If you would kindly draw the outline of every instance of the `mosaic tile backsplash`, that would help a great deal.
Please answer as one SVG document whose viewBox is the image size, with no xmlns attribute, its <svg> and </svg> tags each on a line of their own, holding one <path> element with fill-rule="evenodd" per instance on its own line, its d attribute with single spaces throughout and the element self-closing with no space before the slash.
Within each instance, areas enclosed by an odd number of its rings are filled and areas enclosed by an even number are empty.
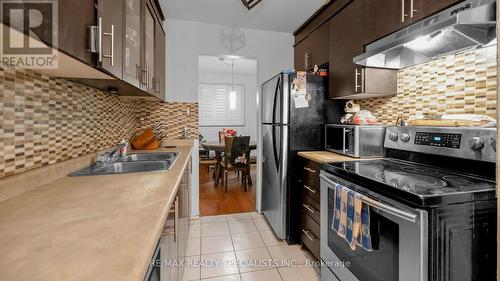
<svg viewBox="0 0 500 281">
<path fill-rule="evenodd" d="M 127 138 L 159 121 L 165 123 L 166 138 L 181 138 L 183 127 L 188 126 L 191 137 L 197 137 L 198 112 L 197 104 L 167 103 L 153 101 L 133 100 L 116 96 L 111 96 L 102 91 L 63 79 L 51 77 L 26 70 L 0 70 L 0 178 L 84 155 L 116 145 L 123 138 Z M 190 112 L 189 117 L 186 112 L 188 107 Z"/>
<path fill-rule="evenodd" d="M 362 100 L 358 101 L 362 109 L 371 110 L 381 123 L 393 125 L 398 117 L 408 118 L 413 115 L 420 114 L 430 115 L 453 114 L 481 114 L 496 118 L 497 95 L 496 91 L 497 77 L 496 46 L 461 53 L 407 68 L 398 72 L 398 83 L 397 96 Z"/>
</svg>

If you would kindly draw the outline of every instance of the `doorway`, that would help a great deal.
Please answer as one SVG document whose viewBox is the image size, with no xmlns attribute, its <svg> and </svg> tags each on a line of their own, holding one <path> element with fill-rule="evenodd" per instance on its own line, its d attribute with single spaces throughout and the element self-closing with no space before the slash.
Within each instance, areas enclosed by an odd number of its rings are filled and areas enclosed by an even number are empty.
<svg viewBox="0 0 500 281">
<path fill-rule="evenodd" d="M 252 212 L 256 211 L 256 164 L 250 164 L 249 180 L 245 189 L 243 173 L 235 171 L 227 171 L 227 185 L 225 181 L 225 170 L 221 164 L 225 159 L 224 151 L 225 147 L 224 136 L 232 133 L 236 136 L 250 136 L 250 144 L 255 144 L 257 140 L 257 60 L 233 56 L 210 56 L 200 55 L 199 60 L 199 87 L 198 92 L 199 114 L 200 152 L 199 179 L 199 196 L 200 216 L 210 216 Z M 250 159 L 255 159 L 257 155 L 256 149 L 250 151 Z"/>
</svg>

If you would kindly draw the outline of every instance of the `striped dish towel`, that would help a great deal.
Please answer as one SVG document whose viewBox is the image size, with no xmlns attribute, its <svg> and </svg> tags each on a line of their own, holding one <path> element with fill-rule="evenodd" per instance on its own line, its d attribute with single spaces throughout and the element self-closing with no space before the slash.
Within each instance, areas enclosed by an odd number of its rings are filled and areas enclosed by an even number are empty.
<svg viewBox="0 0 500 281">
<path fill-rule="evenodd" d="M 353 251 L 355 250 L 358 245 L 367 251 L 372 251 L 370 232 L 370 223 L 369 206 L 362 201 L 364 196 L 338 184 L 335 187 L 334 213 L 331 227 L 338 235 L 346 240 Z"/>
</svg>

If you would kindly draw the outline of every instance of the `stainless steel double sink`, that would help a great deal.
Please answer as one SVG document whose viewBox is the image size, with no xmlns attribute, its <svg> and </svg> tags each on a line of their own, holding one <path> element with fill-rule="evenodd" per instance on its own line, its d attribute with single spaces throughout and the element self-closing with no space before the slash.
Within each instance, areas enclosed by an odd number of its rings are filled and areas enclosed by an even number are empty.
<svg viewBox="0 0 500 281">
<path fill-rule="evenodd" d="M 141 172 L 148 172 L 165 170 L 169 170 L 180 154 L 176 152 L 160 152 L 156 153 L 137 153 L 122 157 L 113 162 L 101 165 L 99 164 L 94 164 L 70 174 L 69 176 L 85 176 L 100 175 L 119 174 Z"/>
</svg>

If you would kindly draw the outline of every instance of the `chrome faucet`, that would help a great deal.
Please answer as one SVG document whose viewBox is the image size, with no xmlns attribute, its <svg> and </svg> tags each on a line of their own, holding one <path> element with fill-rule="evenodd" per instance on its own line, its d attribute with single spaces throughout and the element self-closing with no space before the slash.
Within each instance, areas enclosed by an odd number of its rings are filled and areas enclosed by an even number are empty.
<svg viewBox="0 0 500 281">
<path fill-rule="evenodd" d="M 118 145 L 100 155 L 97 156 L 95 165 L 98 166 L 103 166 L 116 161 L 118 159 L 120 152 L 121 145 Z"/>
</svg>

